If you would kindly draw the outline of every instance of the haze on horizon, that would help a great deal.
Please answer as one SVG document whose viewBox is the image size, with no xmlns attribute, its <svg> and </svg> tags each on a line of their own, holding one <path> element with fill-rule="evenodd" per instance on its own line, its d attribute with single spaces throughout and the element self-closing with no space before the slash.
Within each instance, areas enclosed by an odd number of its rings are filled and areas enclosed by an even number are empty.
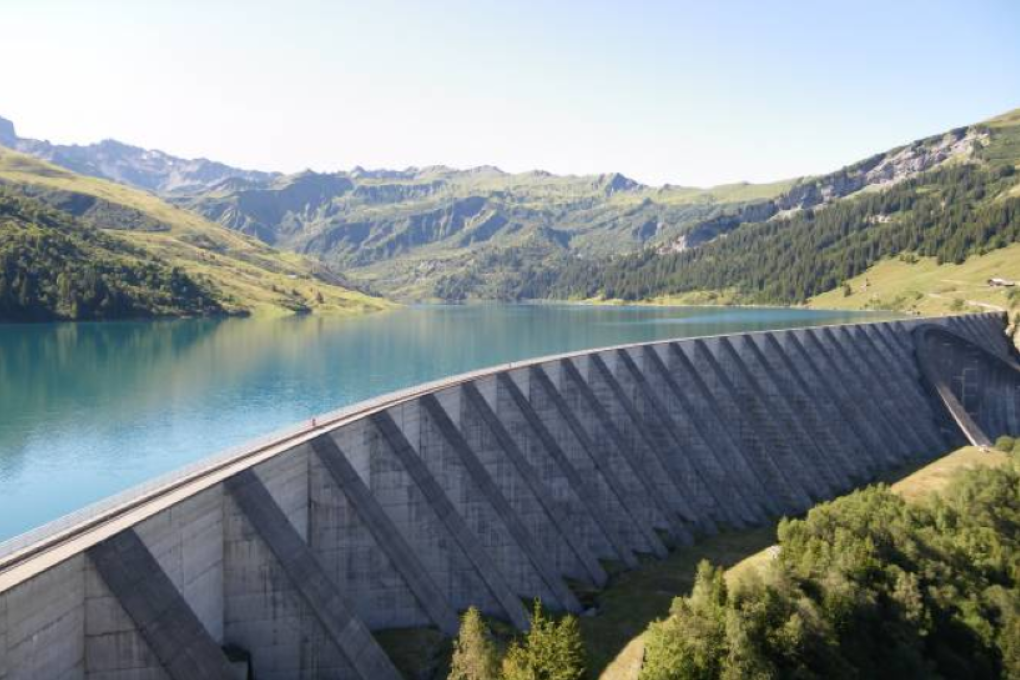
<svg viewBox="0 0 1020 680">
<path fill-rule="evenodd" d="M 825 172 L 919 137 L 987 118 L 1020 105 L 1014 76 L 1020 69 L 1020 5 L 1014 2 L 863 2 L 817 10 L 814 3 L 568 2 L 563 3 L 460 1 L 436 3 L 297 0 L 290 2 L 108 1 L 5 0 L 2 16 L 0 115 L 14 120 L 20 135 L 65 143 L 88 143 L 108 137 L 186 157 L 205 157 L 248 168 L 285 171 L 442 165 L 457 167 L 495 165 L 512 172 L 536 169 L 577 174 L 617 171 L 644 182 L 705 186 L 738 181 L 760 182 Z"/>
</svg>

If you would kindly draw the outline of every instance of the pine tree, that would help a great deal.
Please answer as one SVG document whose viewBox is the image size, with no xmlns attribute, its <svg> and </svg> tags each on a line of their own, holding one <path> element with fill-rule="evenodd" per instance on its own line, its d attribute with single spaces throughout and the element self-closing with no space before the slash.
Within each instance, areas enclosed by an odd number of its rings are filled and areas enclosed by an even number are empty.
<svg viewBox="0 0 1020 680">
<path fill-rule="evenodd" d="M 568 615 L 558 622 L 548 617 L 543 613 L 540 600 L 536 600 L 531 620 L 531 627 L 523 642 L 514 642 L 503 661 L 502 680 L 581 680 L 585 675 L 584 651 L 577 619 Z"/>
<path fill-rule="evenodd" d="M 462 618 L 460 630 L 457 638 L 454 642 L 454 650 L 449 680 L 498 680 L 498 661 L 496 649 L 489 630 L 478 609 L 470 607 Z"/>
</svg>

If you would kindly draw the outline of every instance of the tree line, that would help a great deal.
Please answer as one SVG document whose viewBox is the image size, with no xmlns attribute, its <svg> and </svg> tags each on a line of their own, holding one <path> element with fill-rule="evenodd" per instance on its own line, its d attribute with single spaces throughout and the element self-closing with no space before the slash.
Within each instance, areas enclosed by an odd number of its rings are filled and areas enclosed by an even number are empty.
<svg viewBox="0 0 1020 680">
<path fill-rule="evenodd" d="M 808 209 L 791 216 L 760 223 L 746 223 L 730 233 L 697 248 L 669 254 L 650 250 L 609 260 L 572 260 L 558 272 L 541 296 L 561 298 L 588 298 L 600 296 L 628 300 L 705 290 L 730 291 L 738 301 L 783 304 L 797 303 L 835 288 L 885 258 L 907 253 L 938 258 L 939 263 L 962 263 L 967 257 L 1000 248 L 1020 240 L 1020 197 L 998 198 L 1003 190 L 1015 185 L 1013 166 L 990 168 L 964 163 L 927 173 L 885 190 L 839 201 L 822 209 Z"/>
</svg>

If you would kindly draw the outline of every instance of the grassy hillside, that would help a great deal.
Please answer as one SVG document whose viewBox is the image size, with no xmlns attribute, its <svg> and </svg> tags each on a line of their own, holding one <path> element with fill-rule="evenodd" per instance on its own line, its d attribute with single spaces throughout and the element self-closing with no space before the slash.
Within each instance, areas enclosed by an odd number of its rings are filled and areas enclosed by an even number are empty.
<svg viewBox="0 0 1020 680">
<path fill-rule="evenodd" d="M 935 258 L 888 258 L 846 282 L 846 288 L 839 288 L 811 298 L 807 305 L 821 309 L 884 309 L 931 315 L 987 309 L 1001 309 L 1013 312 L 1020 308 L 1020 288 L 1002 288 L 988 285 L 987 280 L 996 277 L 1020 282 L 1020 244 L 1015 244 L 985 254 L 970 257 L 962 264 L 945 263 L 940 265 Z"/>
<path fill-rule="evenodd" d="M 62 319 L 104 319 L 159 316 L 204 315 L 224 313 L 212 291 L 195 281 L 181 270 L 118 238 L 82 224 L 77 220 L 36 200 L 18 196 L 0 187 L 0 321 L 42 321 Z"/>
<path fill-rule="evenodd" d="M 153 195 L 122 185 L 73 173 L 22 154 L 0 148 L 0 181 L 21 192 L 27 193 L 73 213 L 83 201 L 71 200 L 77 197 L 94 201 L 83 218 L 96 228 L 113 227 L 119 239 L 179 269 L 211 292 L 222 309 L 231 313 L 279 314 L 306 311 L 341 313 L 361 313 L 389 308 L 390 303 L 345 287 L 343 281 L 301 255 L 281 252 L 246 236 L 235 233 L 186 210 L 172 206 Z M 119 216 L 105 223 L 103 214 Z M 131 229 L 132 224 L 140 225 L 142 230 Z M 96 201 L 103 208 L 96 213 Z"/>
</svg>

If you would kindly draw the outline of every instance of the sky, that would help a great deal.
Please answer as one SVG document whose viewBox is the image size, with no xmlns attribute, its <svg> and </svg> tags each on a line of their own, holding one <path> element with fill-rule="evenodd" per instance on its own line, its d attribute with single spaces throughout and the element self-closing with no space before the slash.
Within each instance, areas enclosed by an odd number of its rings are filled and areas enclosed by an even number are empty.
<svg viewBox="0 0 1020 680">
<path fill-rule="evenodd" d="M 288 172 L 442 165 L 465 167 L 489 164 L 514 172 L 536 169 L 573 174 L 620 172 L 646 183 L 703 186 L 740 181 L 761 182 L 830 171 L 891 147 L 1020 107 L 1020 3 L 1015 0 L 926 1 L 724 0 L 713 2 L 357 0 L 264 2 L 257 0 L 0 0 L 0 115 L 14 121 L 20 135 L 65 143 L 87 143 L 110 138 L 186 157 L 207 157 L 241 167 Z"/>
</svg>

